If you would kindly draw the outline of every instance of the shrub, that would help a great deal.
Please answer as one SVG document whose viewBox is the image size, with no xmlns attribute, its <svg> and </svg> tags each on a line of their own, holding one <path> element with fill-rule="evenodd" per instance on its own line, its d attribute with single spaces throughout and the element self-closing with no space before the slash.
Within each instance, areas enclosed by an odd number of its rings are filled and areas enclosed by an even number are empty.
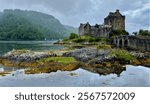
<svg viewBox="0 0 150 104">
<path fill-rule="evenodd" d="M 78 34 L 72 33 L 71 32 L 69 39 L 74 39 L 79 37 Z"/>
<path fill-rule="evenodd" d="M 95 42 L 107 42 L 110 41 L 106 38 L 95 38 Z"/>
<path fill-rule="evenodd" d="M 123 30 L 114 30 L 112 31 L 111 31 L 109 35 L 111 36 L 109 37 L 113 37 L 123 35 L 129 35 L 129 34 L 127 31 Z"/>
<path fill-rule="evenodd" d="M 63 41 L 67 42 L 68 41 L 70 40 L 67 38 L 66 37 Z"/>
<path fill-rule="evenodd" d="M 81 36 L 79 37 L 75 39 L 74 38 L 74 42 L 88 42 L 91 41 L 89 42 L 93 41 L 93 38 L 89 36 Z"/>
<path fill-rule="evenodd" d="M 143 29 L 139 30 L 139 35 L 146 36 L 150 36 L 150 31 L 148 30 L 141 30 Z"/>
<path fill-rule="evenodd" d="M 79 41 L 79 43 L 82 42 L 86 42 L 86 40 L 81 38 L 76 38 L 78 39 L 74 39 L 73 41 L 78 43 Z"/>
<path fill-rule="evenodd" d="M 94 38 L 90 36 L 81 36 L 79 37 L 74 39 L 74 42 L 107 42 L 110 41 L 106 38 Z"/>
<path fill-rule="evenodd" d="M 88 42 L 95 42 L 95 39 L 94 38 L 90 38 L 89 37 Z"/>
</svg>

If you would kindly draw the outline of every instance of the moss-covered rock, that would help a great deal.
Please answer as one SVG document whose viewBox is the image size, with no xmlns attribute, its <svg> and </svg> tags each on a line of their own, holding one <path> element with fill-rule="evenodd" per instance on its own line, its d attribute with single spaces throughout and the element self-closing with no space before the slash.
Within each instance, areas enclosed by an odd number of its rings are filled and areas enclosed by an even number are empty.
<svg viewBox="0 0 150 104">
<path fill-rule="evenodd" d="M 66 71 L 70 71 L 78 69 L 80 66 L 80 64 L 78 63 L 66 64 L 55 62 L 47 62 L 42 65 L 40 65 L 36 67 L 29 70 L 27 70 L 26 69 L 25 74 L 34 74 L 45 73 L 56 72 L 57 70 Z"/>
<path fill-rule="evenodd" d="M 6 58 L 2 59 L 1 60 L 1 64 L 5 66 L 17 67 L 22 68 L 28 68 L 31 70 L 26 70 L 25 73 L 28 74 L 46 73 L 54 72 L 58 70 L 67 71 L 71 71 L 79 68 L 80 66 L 79 62 L 78 62 L 72 57 L 46 57 L 48 58 L 43 58 L 39 60 L 37 60 L 30 62 L 23 61 L 19 62 L 13 60 L 5 59 Z M 1 74 L 3 74 L 2 72 Z"/>
<path fill-rule="evenodd" d="M 134 61 L 135 57 L 127 51 L 126 50 L 116 49 L 118 50 L 113 50 L 111 54 L 114 55 L 115 55 L 115 59 L 119 61 L 121 62 L 119 63 L 125 64 L 130 63 L 133 59 Z"/>
<path fill-rule="evenodd" d="M 49 58 L 45 58 L 38 61 L 39 62 L 57 62 L 66 64 L 71 63 L 73 63 L 78 62 L 72 57 L 47 57 Z"/>
<path fill-rule="evenodd" d="M 98 45 L 97 48 L 98 49 L 112 49 L 110 45 L 104 44 L 100 44 L 102 45 Z"/>
<path fill-rule="evenodd" d="M 135 60 L 132 60 L 131 64 L 134 65 L 141 65 L 141 59 L 140 61 L 137 59 L 133 59 Z"/>
</svg>

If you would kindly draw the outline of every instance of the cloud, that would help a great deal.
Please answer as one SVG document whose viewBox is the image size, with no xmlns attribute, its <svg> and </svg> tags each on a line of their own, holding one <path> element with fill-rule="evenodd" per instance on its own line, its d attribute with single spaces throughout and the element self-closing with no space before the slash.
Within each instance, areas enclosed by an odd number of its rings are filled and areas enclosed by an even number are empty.
<svg viewBox="0 0 150 104">
<path fill-rule="evenodd" d="M 117 9 L 120 9 L 121 13 L 125 14 L 126 16 L 126 24 L 127 30 L 131 31 L 129 32 L 136 31 L 140 28 L 149 29 L 149 25 L 150 25 L 148 21 L 150 20 L 150 14 L 149 12 L 150 8 L 150 4 L 149 0 L 103 0 L 0 0 L 0 8 L 1 12 L 2 10 L 7 8 L 18 9 L 22 9 L 33 10 L 42 12 L 50 14 L 56 17 L 57 18 L 64 24 L 75 26 L 78 27 L 81 22 L 85 22 L 89 21 L 92 24 L 98 23 L 101 24 L 103 23 L 103 18 L 107 16 L 110 11 L 113 12 Z"/>
<path fill-rule="evenodd" d="M 135 29 L 135 27 L 139 29 L 141 28 L 146 29 L 150 29 L 150 3 L 146 4 L 145 4 L 141 7 L 134 10 L 129 10 L 124 12 L 125 16 L 126 14 L 127 19 L 127 23 L 130 24 L 132 24 Z M 129 26 L 128 24 L 128 30 L 129 28 L 130 30 Z"/>
</svg>

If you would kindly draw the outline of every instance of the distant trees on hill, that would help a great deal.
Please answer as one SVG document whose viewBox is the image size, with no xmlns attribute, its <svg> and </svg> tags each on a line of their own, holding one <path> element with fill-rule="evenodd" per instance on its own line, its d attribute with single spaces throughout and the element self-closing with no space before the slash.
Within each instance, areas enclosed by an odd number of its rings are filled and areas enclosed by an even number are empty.
<svg viewBox="0 0 150 104">
<path fill-rule="evenodd" d="M 38 12 L 32 11 L 25 11 L 17 9 L 15 10 L 7 9 L 0 13 L 0 40 L 44 40 L 45 38 L 48 39 L 58 39 L 63 38 L 69 36 L 69 32 L 71 32 L 72 31 L 68 30 L 72 28 L 67 29 L 64 25 L 63 25 L 54 17 L 50 15 Z"/>
<path fill-rule="evenodd" d="M 135 35 L 148 36 L 150 36 L 150 31 L 149 30 L 145 30 L 141 29 L 137 32 L 133 32 L 134 36 Z"/>
</svg>

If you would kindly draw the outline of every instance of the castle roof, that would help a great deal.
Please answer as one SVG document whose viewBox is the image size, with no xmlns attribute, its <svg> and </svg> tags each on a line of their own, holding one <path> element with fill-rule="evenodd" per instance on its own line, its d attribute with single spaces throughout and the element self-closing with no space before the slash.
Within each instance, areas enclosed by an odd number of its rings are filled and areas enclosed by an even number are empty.
<svg viewBox="0 0 150 104">
<path fill-rule="evenodd" d="M 117 12 L 109 12 L 109 15 L 104 19 L 108 18 L 117 17 L 121 17 L 119 16 L 124 17 L 126 17 L 120 13 L 118 8 L 116 11 Z"/>
<path fill-rule="evenodd" d="M 88 26 L 91 26 L 89 23 L 88 21 L 86 24 L 82 24 L 81 22 L 80 27 L 84 28 Z"/>
</svg>

